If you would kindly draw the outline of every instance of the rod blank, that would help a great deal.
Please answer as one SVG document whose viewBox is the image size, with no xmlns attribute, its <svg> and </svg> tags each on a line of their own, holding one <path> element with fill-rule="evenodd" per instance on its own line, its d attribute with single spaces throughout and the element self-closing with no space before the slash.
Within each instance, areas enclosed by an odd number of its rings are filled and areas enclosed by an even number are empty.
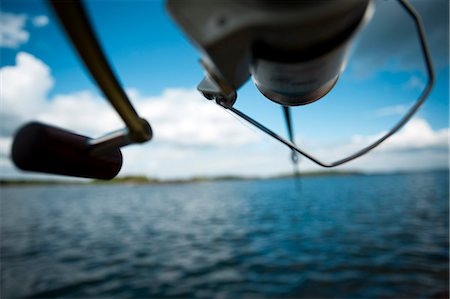
<svg viewBox="0 0 450 299">
<path fill-rule="evenodd" d="M 125 123 L 128 129 L 133 142 L 144 142 L 149 141 L 152 137 L 152 131 L 150 126 L 146 120 L 140 118 L 118 80 L 111 67 L 98 41 L 88 17 L 82 1 L 68 0 L 70 1 L 48 0 L 49 3 L 58 17 L 74 47 L 92 76 L 108 100 L 113 106 Z"/>
</svg>

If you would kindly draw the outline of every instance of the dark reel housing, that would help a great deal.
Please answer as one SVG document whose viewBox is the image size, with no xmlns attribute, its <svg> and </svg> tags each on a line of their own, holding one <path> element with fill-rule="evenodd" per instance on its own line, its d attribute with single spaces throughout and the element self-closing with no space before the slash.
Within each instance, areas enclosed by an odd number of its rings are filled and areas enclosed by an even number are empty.
<svg viewBox="0 0 450 299">
<path fill-rule="evenodd" d="M 202 52 L 202 63 L 206 71 L 206 77 L 198 88 L 208 99 L 220 98 L 227 107 L 234 103 L 236 92 L 251 76 L 257 87 L 267 98 L 285 106 L 296 106 L 311 103 L 326 95 L 334 86 L 345 66 L 351 39 L 372 13 L 372 6 L 369 0 L 343 1 L 265 1 L 236 1 L 168 0 L 167 6 L 174 19 Z"/>
</svg>

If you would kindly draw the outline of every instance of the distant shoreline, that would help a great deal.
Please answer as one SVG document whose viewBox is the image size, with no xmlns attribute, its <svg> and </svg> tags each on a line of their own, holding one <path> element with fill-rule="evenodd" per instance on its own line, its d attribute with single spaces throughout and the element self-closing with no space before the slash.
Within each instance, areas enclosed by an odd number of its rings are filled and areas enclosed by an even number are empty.
<svg viewBox="0 0 450 299">
<path fill-rule="evenodd" d="M 75 181 L 60 179 L 56 180 L 28 179 L 0 179 L 0 187 L 9 186 L 46 186 L 69 185 L 81 185 L 85 186 L 94 185 L 117 185 L 121 184 L 144 185 L 158 185 L 181 184 L 222 181 L 238 181 L 261 180 L 286 179 L 297 177 L 293 174 L 281 174 L 279 175 L 264 177 L 250 177 L 229 175 L 221 176 L 215 176 L 195 177 L 184 179 L 160 179 L 143 176 L 127 176 L 117 177 L 109 181 L 97 180 Z M 423 173 L 449 172 L 449 169 L 438 169 L 434 170 L 414 171 L 379 172 L 374 172 L 374 173 L 359 171 L 317 171 L 300 173 L 299 177 L 302 178 L 321 177 L 336 176 L 368 176 L 391 175 L 416 174 Z"/>
</svg>

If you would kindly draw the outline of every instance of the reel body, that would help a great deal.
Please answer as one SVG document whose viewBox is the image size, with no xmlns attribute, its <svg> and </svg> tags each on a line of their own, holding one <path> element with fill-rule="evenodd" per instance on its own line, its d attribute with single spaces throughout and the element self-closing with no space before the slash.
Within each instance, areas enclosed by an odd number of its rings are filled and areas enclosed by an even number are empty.
<svg viewBox="0 0 450 299">
<path fill-rule="evenodd" d="M 201 61 L 207 76 L 197 88 L 208 98 L 233 98 L 233 93 L 245 83 L 250 76 L 261 93 L 271 100 L 285 106 L 296 106 L 311 103 L 321 98 L 331 90 L 345 66 L 352 38 L 371 16 L 373 4 L 368 0 L 358 1 L 267 1 L 263 0 L 253 1 L 215 1 L 189 0 L 181 1 L 169 0 L 166 7 L 181 28 L 199 49 L 202 54 Z"/>
</svg>

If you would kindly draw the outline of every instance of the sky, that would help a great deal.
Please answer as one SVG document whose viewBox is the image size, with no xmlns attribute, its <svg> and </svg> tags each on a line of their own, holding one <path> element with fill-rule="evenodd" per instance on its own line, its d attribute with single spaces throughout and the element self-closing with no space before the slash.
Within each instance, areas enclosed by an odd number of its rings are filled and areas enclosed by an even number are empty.
<svg viewBox="0 0 450 299">
<path fill-rule="evenodd" d="M 290 150 L 201 96 L 196 87 L 204 75 L 199 63 L 200 53 L 181 32 L 167 12 L 163 1 L 102 1 L 87 1 L 87 8 L 96 32 L 113 68 L 139 114 L 148 120 L 153 127 L 154 137 L 150 143 L 123 147 L 124 163 L 120 175 L 144 175 L 163 179 L 221 175 L 268 176 L 291 172 Z M 10 149 L 14 132 L 28 121 L 37 120 L 64 128 L 93 138 L 124 127 L 123 123 L 101 93 L 84 67 L 45 1 L 2 0 L 0 20 L 1 83 L 0 120 L 0 178 L 39 178 L 36 174 L 25 173 L 15 168 L 10 159 Z M 325 161 L 333 161 L 351 153 L 368 144 L 392 126 L 418 98 L 427 80 L 416 31 L 412 22 L 397 1 L 375 1 L 375 13 L 368 25 L 355 37 L 348 63 L 337 84 L 327 96 L 312 104 L 292 109 L 296 142 L 308 152 Z M 437 77 L 436 84 L 429 98 L 414 118 L 398 133 L 368 155 L 337 168 L 341 170 L 359 170 L 368 172 L 443 169 L 449 166 L 449 2 L 445 0 L 411 1 L 423 19 Z M 250 80 L 238 92 L 236 107 L 283 136 L 288 136 L 280 106 L 266 99 Z M 304 158 L 299 161 L 302 172 L 322 169 Z"/>
</svg>

